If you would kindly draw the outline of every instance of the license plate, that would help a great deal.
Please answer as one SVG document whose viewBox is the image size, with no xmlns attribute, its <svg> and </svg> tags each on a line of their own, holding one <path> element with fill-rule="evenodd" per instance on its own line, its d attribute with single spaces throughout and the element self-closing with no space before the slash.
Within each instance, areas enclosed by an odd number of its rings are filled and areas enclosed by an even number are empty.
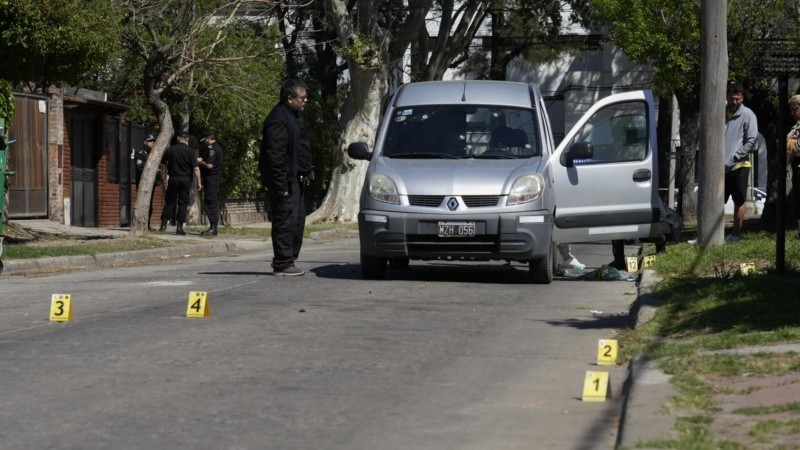
<svg viewBox="0 0 800 450">
<path fill-rule="evenodd" d="M 475 237 L 475 222 L 438 222 L 438 237 Z"/>
</svg>

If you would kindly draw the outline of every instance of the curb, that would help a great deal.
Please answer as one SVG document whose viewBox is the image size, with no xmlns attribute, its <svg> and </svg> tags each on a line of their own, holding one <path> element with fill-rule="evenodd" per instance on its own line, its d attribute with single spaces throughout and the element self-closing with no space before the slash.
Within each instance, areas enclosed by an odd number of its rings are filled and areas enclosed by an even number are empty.
<svg viewBox="0 0 800 450">
<path fill-rule="evenodd" d="M 253 250 L 263 245 L 264 241 L 250 243 L 226 241 L 211 242 L 143 250 L 92 255 L 82 255 L 38 258 L 34 259 L 8 260 L 4 262 L 3 275 L 20 275 L 89 269 L 133 263 L 181 258 L 190 256 L 214 254 L 219 254 L 231 251 L 238 251 Z"/>
<path fill-rule="evenodd" d="M 670 381 L 671 377 L 659 369 L 656 364 L 640 356 L 629 363 L 627 377 L 623 385 L 621 411 L 615 448 L 633 448 L 643 443 L 673 437 L 674 419 L 664 411 L 664 406 L 677 394 Z M 661 280 L 654 270 L 643 269 L 638 285 L 637 297 L 630 311 L 630 315 L 636 329 L 651 319 L 663 301 L 652 293 L 653 286 Z"/>
</svg>

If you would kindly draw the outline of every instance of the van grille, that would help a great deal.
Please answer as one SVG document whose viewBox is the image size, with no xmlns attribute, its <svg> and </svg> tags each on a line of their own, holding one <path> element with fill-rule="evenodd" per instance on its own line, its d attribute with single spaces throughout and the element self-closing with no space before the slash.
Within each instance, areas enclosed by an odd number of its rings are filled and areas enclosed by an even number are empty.
<svg viewBox="0 0 800 450">
<path fill-rule="evenodd" d="M 411 206 L 430 207 L 439 207 L 442 203 L 444 196 L 435 196 L 413 195 L 409 195 L 409 203 Z"/>
<path fill-rule="evenodd" d="M 484 196 L 463 196 L 461 197 L 466 206 L 471 208 L 490 207 L 497 206 L 500 198 L 500 195 L 486 195 Z M 440 207 L 446 196 L 409 195 L 409 203 L 412 206 L 427 207 Z"/>
<path fill-rule="evenodd" d="M 488 207 L 492 207 L 497 206 L 500 196 L 494 195 L 495 196 L 489 195 L 485 196 L 463 196 L 462 198 L 467 206 L 471 208 Z"/>
</svg>

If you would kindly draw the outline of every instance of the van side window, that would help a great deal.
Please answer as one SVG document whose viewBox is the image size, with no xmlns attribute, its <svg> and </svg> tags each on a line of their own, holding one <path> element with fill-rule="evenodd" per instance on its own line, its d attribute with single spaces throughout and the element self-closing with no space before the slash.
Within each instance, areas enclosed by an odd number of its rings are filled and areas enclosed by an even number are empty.
<svg viewBox="0 0 800 450">
<path fill-rule="evenodd" d="M 580 142 L 592 143 L 595 155 L 589 159 L 573 161 L 575 165 L 580 165 L 632 161 L 643 161 L 647 156 L 647 105 L 640 102 L 629 102 L 609 106 L 604 108 L 592 117 L 577 134 L 570 145 Z"/>
</svg>

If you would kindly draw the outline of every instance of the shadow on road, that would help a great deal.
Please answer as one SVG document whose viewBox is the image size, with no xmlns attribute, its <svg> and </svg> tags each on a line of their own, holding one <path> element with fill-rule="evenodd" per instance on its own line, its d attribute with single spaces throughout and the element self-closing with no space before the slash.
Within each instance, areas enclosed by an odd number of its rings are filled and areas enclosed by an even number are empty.
<svg viewBox="0 0 800 450">
<path fill-rule="evenodd" d="M 395 280 L 433 282 L 446 282 L 492 284 L 528 284 L 528 265 L 517 264 L 513 265 L 498 263 L 458 263 L 429 261 L 416 263 L 412 262 L 407 269 L 395 269 L 389 268 L 386 273 L 386 280 Z M 320 266 L 309 270 L 317 276 L 325 278 L 362 280 L 360 264 L 334 264 Z"/>
<path fill-rule="evenodd" d="M 628 313 L 622 313 L 618 314 L 604 314 L 597 317 L 584 319 L 571 319 L 559 321 L 544 321 L 549 325 L 561 327 L 570 327 L 583 330 L 592 329 L 627 328 L 632 326 L 632 319 Z"/>
</svg>

